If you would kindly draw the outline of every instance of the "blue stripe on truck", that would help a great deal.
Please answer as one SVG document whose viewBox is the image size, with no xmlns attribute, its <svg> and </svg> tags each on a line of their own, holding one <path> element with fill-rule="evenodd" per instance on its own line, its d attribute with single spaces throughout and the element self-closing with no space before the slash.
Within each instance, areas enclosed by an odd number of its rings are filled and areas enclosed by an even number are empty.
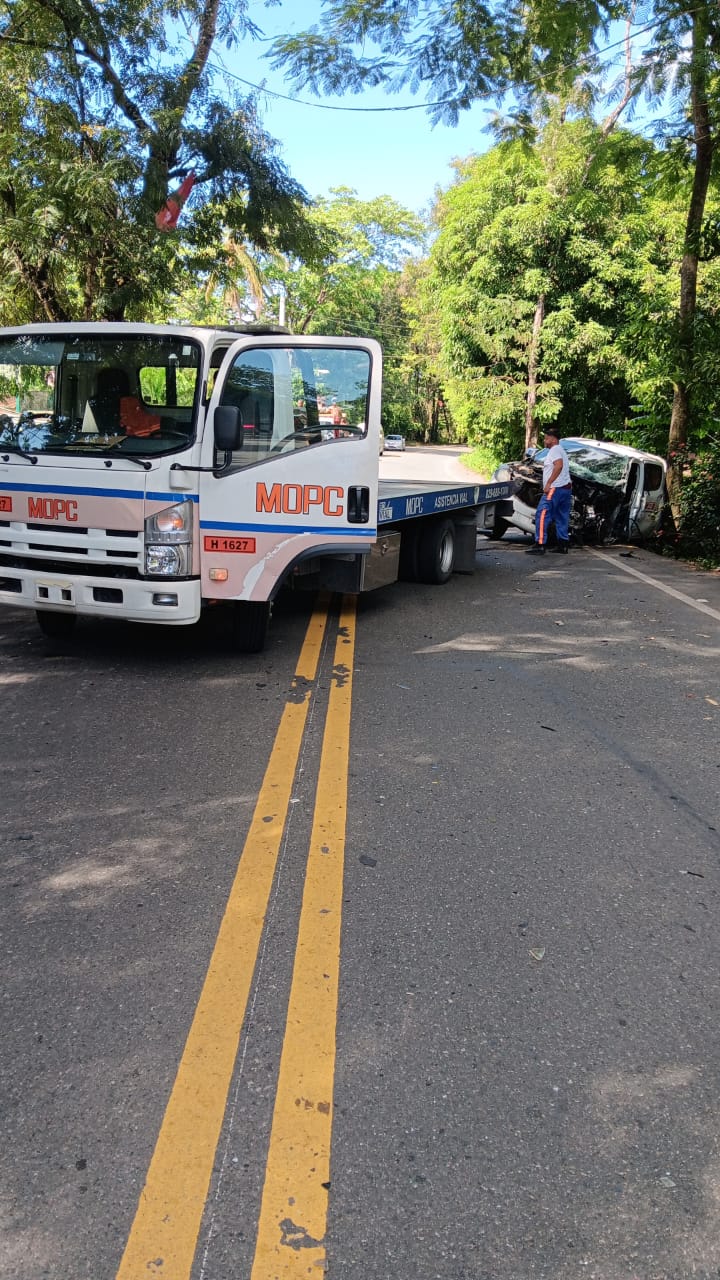
<svg viewBox="0 0 720 1280">
<path fill-rule="evenodd" d="M 208 521 L 199 520 L 200 530 L 216 530 L 245 533 L 319 534 L 342 538 L 351 537 L 369 537 L 376 536 L 378 530 L 368 525 L 329 527 L 325 525 L 319 526 L 263 523 Z"/>
<path fill-rule="evenodd" d="M 473 507 L 488 502 L 512 496 L 513 487 L 511 483 L 498 484 L 469 486 L 462 488 L 455 487 L 442 490 L 427 490 L 385 498 L 381 497 L 378 502 L 378 525 L 435 514 Z"/>
<path fill-rule="evenodd" d="M 166 501 L 172 505 L 184 501 L 199 502 L 199 495 L 177 492 L 162 493 L 150 491 L 146 494 L 143 490 L 129 490 L 110 488 L 101 488 L 78 485 L 67 486 L 54 484 L 22 484 L 0 480 L 0 490 L 7 492 L 50 494 L 131 499 L 154 501 Z"/>
</svg>

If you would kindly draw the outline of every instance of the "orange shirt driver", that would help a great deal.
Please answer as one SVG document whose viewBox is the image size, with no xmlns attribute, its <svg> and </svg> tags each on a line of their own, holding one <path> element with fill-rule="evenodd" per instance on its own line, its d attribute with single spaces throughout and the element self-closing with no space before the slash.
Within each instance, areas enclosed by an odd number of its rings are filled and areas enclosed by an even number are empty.
<svg viewBox="0 0 720 1280">
<path fill-rule="evenodd" d="M 121 396 L 120 401 L 120 425 L 128 436 L 147 437 L 161 430 L 161 420 L 159 415 L 146 411 L 142 406 L 138 398 L 134 396 Z"/>
</svg>

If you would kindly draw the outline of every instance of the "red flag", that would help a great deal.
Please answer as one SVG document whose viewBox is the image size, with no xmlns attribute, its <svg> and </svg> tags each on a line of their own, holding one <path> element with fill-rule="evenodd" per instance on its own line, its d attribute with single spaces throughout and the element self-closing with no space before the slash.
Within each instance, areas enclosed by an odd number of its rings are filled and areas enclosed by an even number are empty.
<svg viewBox="0 0 720 1280">
<path fill-rule="evenodd" d="M 167 231 L 176 229 L 180 213 L 195 183 L 195 173 L 191 172 L 183 180 L 179 188 L 168 196 L 162 208 L 155 216 L 155 222 L 159 231 Z"/>
</svg>

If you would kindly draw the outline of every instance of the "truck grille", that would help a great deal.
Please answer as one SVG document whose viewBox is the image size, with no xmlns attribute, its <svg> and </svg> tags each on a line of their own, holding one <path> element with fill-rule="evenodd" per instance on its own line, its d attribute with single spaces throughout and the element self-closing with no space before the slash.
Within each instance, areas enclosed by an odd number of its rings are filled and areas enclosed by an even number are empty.
<svg viewBox="0 0 720 1280">
<path fill-rule="evenodd" d="M 0 521 L 0 567 L 36 569 L 46 572 L 71 571 L 83 575 L 135 578 L 140 576 L 143 553 L 143 534 L 139 531 L 85 528 L 61 529 L 35 522 L 27 523 Z"/>
</svg>

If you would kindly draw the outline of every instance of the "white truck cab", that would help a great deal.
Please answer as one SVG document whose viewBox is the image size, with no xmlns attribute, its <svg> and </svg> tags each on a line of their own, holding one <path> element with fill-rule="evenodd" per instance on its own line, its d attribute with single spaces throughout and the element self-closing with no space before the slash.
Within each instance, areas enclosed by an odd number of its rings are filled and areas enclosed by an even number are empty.
<svg viewBox="0 0 720 1280">
<path fill-rule="evenodd" d="M 272 598 L 287 579 L 339 590 L 361 590 L 397 577 L 401 523 L 406 516 L 421 516 L 412 539 L 424 545 L 425 578 L 434 571 L 427 548 L 438 543 L 439 513 L 444 511 L 444 566 L 469 568 L 469 537 L 457 538 L 464 549 L 455 556 L 455 530 L 487 507 L 491 519 L 493 495 L 472 488 L 456 500 L 438 498 L 438 507 L 407 505 L 392 527 L 379 531 L 378 507 L 382 362 L 380 346 L 370 338 L 295 337 L 273 328 L 217 329 L 188 326 L 102 323 L 34 326 L 0 330 L 0 602 L 34 609 L 45 634 L 65 635 L 79 615 L 114 616 L 137 622 L 192 624 L 207 604 L 231 604 L 238 648 L 253 651 L 263 647 Z M 435 536 L 419 538 L 431 525 Z M 494 486 L 499 497 L 512 491 Z"/>
</svg>

